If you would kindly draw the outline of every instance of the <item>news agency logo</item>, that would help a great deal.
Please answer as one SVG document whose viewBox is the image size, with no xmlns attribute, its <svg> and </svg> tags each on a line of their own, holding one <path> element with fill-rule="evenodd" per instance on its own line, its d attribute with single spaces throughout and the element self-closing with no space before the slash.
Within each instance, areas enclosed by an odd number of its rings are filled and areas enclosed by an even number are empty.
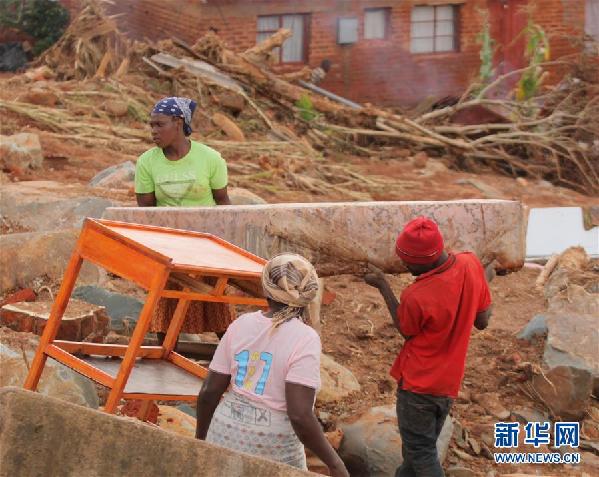
<svg viewBox="0 0 599 477">
<path fill-rule="evenodd" d="M 551 422 L 529 422 L 524 426 L 524 433 L 523 444 L 532 446 L 537 449 L 541 446 L 553 443 L 553 447 L 557 449 L 564 447 L 575 449 L 579 448 L 580 434 L 580 422 L 555 422 L 553 428 L 553 441 L 551 437 Z M 580 453 L 565 453 L 561 452 L 543 453 L 539 452 L 527 453 L 515 453 L 507 452 L 494 454 L 495 463 L 530 463 L 573 464 L 580 463 Z M 502 449 L 517 449 L 520 443 L 521 425 L 517 422 L 499 422 L 494 424 L 494 440 L 495 448 Z"/>
</svg>

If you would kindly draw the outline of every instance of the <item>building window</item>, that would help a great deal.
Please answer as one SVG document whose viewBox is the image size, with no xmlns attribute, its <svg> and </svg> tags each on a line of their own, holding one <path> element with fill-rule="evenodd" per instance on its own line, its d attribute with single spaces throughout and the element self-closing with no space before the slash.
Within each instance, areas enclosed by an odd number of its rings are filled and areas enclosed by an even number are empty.
<svg viewBox="0 0 599 477">
<path fill-rule="evenodd" d="M 599 0 L 586 0 L 585 17 L 585 33 L 596 41 L 599 41 Z"/>
<path fill-rule="evenodd" d="M 307 15 L 301 14 L 290 14 L 288 15 L 281 15 L 259 16 L 257 27 L 257 42 L 259 43 L 270 36 L 281 28 L 285 28 L 291 30 L 292 36 L 285 41 L 281 48 L 274 50 L 275 54 L 279 54 L 279 61 L 283 63 L 306 62 L 307 22 Z"/>
<path fill-rule="evenodd" d="M 459 11 L 457 6 L 451 5 L 441 5 L 437 6 L 417 6 L 412 9 L 411 20 L 411 53 L 426 53 L 458 51 L 458 23 Z"/>
<path fill-rule="evenodd" d="M 364 39 L 384 39 L 388 38 L 389 30 L 390 8 L 374 8 L 372 9 L 366 9 L 364 16 Z"/>
</svg>

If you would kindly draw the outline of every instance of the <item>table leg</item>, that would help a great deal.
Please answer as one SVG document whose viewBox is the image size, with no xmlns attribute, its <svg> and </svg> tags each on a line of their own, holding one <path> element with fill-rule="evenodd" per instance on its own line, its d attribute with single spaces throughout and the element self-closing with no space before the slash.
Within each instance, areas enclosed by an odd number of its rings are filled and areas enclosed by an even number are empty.
<svg viewBox="0 0 599 477">
<path fill-rule="evenodd" d="M 149 328 L 153 311 L 159 299 L 168 277 L 169 272 L 167 268 L 161 273 L 156 275 L 154 279 L 143 308 L 120 367 L 112 389 L 109 394 L 104 410 L 108 413 L 113 413 L 115 410 L 121 397 L 134 364 Z"/>
<path fill-rule="evenodd" d="M 45 353 L 46 346 L 52 343 L 56 337 L 63 316 L 67 306 L 79 273 L 83 261 L 77 248 L 73 253 L 67 266 L 59 292 L 52 306 L 49 318 L 42 334 L 36 353 L 29 370 L 28 375 L 24 384 L 24 388 L 28 390 L 35 391 L 39 382 L 47 357 Z"/>
</svg>

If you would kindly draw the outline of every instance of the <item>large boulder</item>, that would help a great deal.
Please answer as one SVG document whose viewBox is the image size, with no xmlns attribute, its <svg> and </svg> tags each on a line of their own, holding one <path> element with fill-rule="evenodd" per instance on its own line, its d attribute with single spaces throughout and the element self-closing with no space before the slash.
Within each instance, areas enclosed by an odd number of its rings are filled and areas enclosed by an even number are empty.
<svg viewBox="0 0 599 477">
<path fill-rule="evenodd" d="M 395 475 L 395 470 L 403 462 L 402 451 L 402 441 L 399 433 L 395 405 L 389 405 L 372 408 L 358 419 L 352 422 L 345 422 L 340 425 L 344 435 L 339 452 L 351 475 L 363 477 L 391 477 Z M 448 415 L 436 445 L 442 463 L 445 458 L 453 430 L 453 424 L 451 419 Z"/>
<path fill-rule="evenodd" d="M 136 166 L 132 161 L 125 161 L 127 162 L 112 166 L 100 172 L 93 177 L 90 182 L 89 185 L 93 187 L 97 187 L 115 189 L 127 189 L 133 186 Z"/>
<path fill-rule="evenodd" d="M 335 361 L 329 355 L 321 354 L 321 388 L 318 392 L 317 397 L 317 402 L 323 404 L 335 402 L 340 400 L 352 393 L 361 389 L 360 385 L 352 372 Z"/>
<path fill-rule="evenodd" d="M 177 435 L 143 423 L 136 419 L 115 416 L 77 406 L 31 392 L 11 388 L 0 390 L 0 474 L 4 476 L 34 476 L 43 475 L 47 477 L 107 476 L 116 477 L 143 476 L 149 477 L 176 476 L 210 477 L 215 476 L 239 477 L 246 476 L 291 477 L 309 477 L 313 474 L 268 460 L 237 452 L 194 439 Z"/>
<path fill-rule="evenodd" d="M 486 261 L 496 258 L 499 270 L 517 270 L 524 264 L 526 212 L 520 202 L 497 200 L 466 200 L 445 202 L 375 202 L 343 203 L 270 204 L 265 205 L 183 208 L 108 208 L 103 217 L 109 219 L 212 233 L 259 256 L 267 258 L 285 251 L 300 253 L 314 263 L 321 276 L 349 273 L 363 273 L 366 263 L 370 262 L 389 273 L 406 271 L 395 253 L 394 246 L 397 233 L 410 220 L 421 215 L 429 216 L 439 223 L 447 247 L 453 250 L 471 250 Z"/>
<path fill-rule="evenodd" d="M 31 181 L 4 185 L 0 199 L 0 210 L 4 220 L 16 227 L 20 231 L 27 231 L 31 232 L 59 230 L 70 228 L 79 228 L 86 217 L 100 218 L 106 208 L 115 205 L 113 201 L 99 197 L 77 195 L 70 197 L 71 193 L 68 187 L 49 181 Z M 57 194 L 67 194 L 66 198 L 57 198 Z"/>
<path fill-rule="evenodd" d="M 20 287 L 26 287 L 39 277 L 45 277 L 55 280 L 61 279 L 75 246 L 79 233 L 79 229 L 69 229 L 69 230 L 49 232 L 18 233 L 0 236 L 0 293 Z M 102 271 L 98 267 L 85 262 L 79 275 L 79 283 L 98 283 L 104 276 Z"/>
<path fill-rule="evenodd" d="M 38 391 L 43 394 L 76 404 L 96 409 L 99 405 L 99 401 L 95 386 L 91 381 L 52 359 L 47 359 L 38 387 Z M 27 333 L 18 333 L 5 328 L 0 328 L 0 387 L 13 386 L 22 387 L 27 376 L 30 365 L 35 355 L 39 340 L 37 336 Z"/>
<path fill-rule="evenodd" d="M 27 169 L 27 168 L 36 169 L 42 167 L 43 157 L 42 150 L 38 135 L 31 133 L 21 133 L 10 136 L 0 135 L 0 169 L 13 171 Z"/>
<path fill-rule="evenodd" d="M 591 393 L 593 388 L 593 381 L 591 373 L 587 370 L 569 366 L 557 366 L 548 371 L 533 377 L 532 385 L 536 393 L 549 408 L 555 417 L 567 421 L 580 421 L 585 415 L 590 404 Z"/>
</svg>

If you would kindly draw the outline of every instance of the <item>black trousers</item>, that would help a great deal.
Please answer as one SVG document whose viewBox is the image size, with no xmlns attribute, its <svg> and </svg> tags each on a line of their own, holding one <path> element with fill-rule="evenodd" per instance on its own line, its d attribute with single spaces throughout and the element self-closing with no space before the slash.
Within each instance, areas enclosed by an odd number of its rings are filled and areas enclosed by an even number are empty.
<svg viewBox="0 0 599 477">
<path fill-rule="evenodd" d="M 395 477 L 443 477 L 444 473 L 438 458 L 436 442 L 450 409 L 452 402 L 451 398 L 415 393 L 398 389 L 396 406 L 399 425 L 399 430 L 402 440 L 402 448 L 403 462 L 396 472 Z"/>
</svg>

